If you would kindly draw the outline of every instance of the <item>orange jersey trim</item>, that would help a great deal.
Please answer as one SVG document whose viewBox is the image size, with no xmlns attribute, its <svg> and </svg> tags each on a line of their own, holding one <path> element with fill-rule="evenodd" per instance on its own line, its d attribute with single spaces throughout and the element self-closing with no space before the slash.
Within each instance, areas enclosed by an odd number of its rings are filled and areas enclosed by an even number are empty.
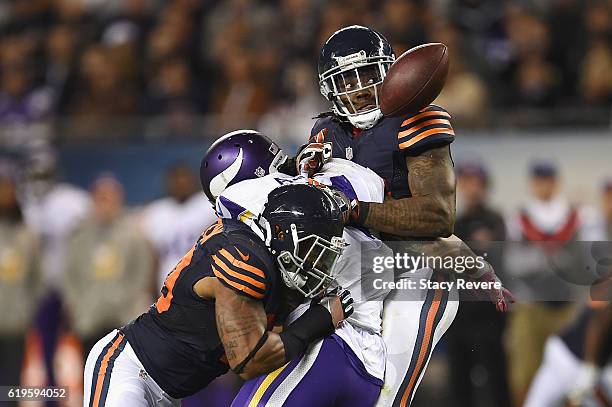
<svg viewBox="0 0 612 407">
<path fill-rule="evenodd" d="M 449 120 L 445 119 L 431 119 L 417 125 L 399 133 L 398 134 L 398 139 L 404 137 L 421 129 L 427 126 L 435 124 L 441 124 L 451 126 L 451 124 Z"/>
<path fill-rule="evenodd" d="M 229 279 L 218 270 L 212 265 L 211 266 L 212 270 L 216 277 L 222 280 L 226 283 L 240 291 L 242 291 L 257 299 L 262 299 L 264 296 L 264 294 L 259 293 L 241 284 L 235 282 Z"/>
<path fill-rule="evenodd" d="M 402 124 L 401 127 L 403 127 L 415 122 L 423 118 L 431 116 L 443 116 L 448 118 L 449 119 L 451 118 L 450 114 L 446 112 L 442 111 L 425 111 L 405 120 Z"/>
<path fill-rule="evenodd" d="M 404 149 L 413 145 L 425 138 L 432 135 L 437 134 L 450 134 L 454 136 L 455 134 L 452 129 L 444 128 L 435 128 L 426 131 L 422 133 L 403 143 L 399 144 L 399 149 Z"/>
<path fill-rule="evenodd" d="M 260 269 L 237 259 L 229 252 L 225 249 L 222 249 L 218 252 L 224 257 L 233 265 L 246 270 L 260 277 L 265 279 L 265 273 Z"/>
<path fill-rule="evenodd" d="M 265 290 L 265 283 L 254 279 L 246 275 L 237 272 L 228 267 L 228 266 L 215 255 L 212 256 L 215 263 L 224 271 L 228 274 L 240 280 L 242 280 L 260 289 Z"/>
</svg>

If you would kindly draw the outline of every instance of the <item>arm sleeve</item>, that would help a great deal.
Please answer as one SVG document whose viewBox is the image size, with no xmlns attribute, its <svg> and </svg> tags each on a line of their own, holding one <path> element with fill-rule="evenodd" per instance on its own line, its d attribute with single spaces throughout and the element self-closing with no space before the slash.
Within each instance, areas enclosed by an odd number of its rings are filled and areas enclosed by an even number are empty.
<svg viewBox="0 0 612 407">
<path fill-rule="evenodd" d="M 399 149 L 409 155 L 417 155 L 429 149 L 452 143 L 454 139 L 454 131 L 450 122 L 451 115 L 442 108 L 431 104 L 430 106 L 416 114 L 408 117 L 401 123 L 398 134 L 398 145 Z"/>
<path fill-rule="evenodd" d="M 220 249 L 212 255 L 211 267 L 214 274 L 222 284 L 242 295 L 258 300 L 262 300 L 265 296 L 268 289 L 268 278 L 269 272 L 263 263 L 252 253 L 242 246 L 228 246 Z"/>
</svg>

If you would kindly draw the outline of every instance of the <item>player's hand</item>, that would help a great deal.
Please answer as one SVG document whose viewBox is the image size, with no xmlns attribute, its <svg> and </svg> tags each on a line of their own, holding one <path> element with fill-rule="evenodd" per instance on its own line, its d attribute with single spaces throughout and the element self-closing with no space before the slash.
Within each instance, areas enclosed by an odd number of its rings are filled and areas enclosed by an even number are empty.
<svg viewBox="0 0 612 407">
<path fill-rule="evenodd" d="M 319 304 L 325 307 L 331 314 L 334 327 L 337 328 L 341 321 L 342 321 L 349 317 L 354 312 L 353 303 L 353 299 L 349 291 L 338 287 L 338 288 L 331 292 L 326 294 L 319 302 Z"/>
<path fill-rule="evenodd" d="M 295 162 L 297 173 L 310 177 L 320 171 L 324 164 L 332 158 L 332 143 L 309 143 L 300 148 L 296 157 Z"/>
<path fill-rule="evenodd" d="M 483 289 L 479 291 L 484 293 L 489 300 L 494 304 L 498 312 L 506 312 L 511 304 L 515 302 L 514 296 L 512 294 L 508 289 L 504 287 L 494 271 L 493 267 L 488 262 L 489 270 L 479 277 L 473 279 L 476 281 L 489 283 L 498 283 L 497 286 L 501 288 L 496 288 L 491 284 L 491 288 Z"/>
<path fill-rule="evenodd" d="M 350 203 L 350 209 L 349 220 L 346 224 L 358 226 L 362 226 L 366 220 L 369 209 L 369 204 L 366 202 L 361 202 L 354 198 Z"/>
</svg>

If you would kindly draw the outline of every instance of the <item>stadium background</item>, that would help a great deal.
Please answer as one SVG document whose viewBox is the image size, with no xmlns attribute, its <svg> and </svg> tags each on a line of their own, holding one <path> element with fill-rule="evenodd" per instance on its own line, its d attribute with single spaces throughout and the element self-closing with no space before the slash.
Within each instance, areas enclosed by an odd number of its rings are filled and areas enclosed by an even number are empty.
<svg viewBox="0 0 612 407">
<path fill-rule="evenodd" d="M 443 41 L 450 49 L 451 69 L 445 89 L 436 101 L 452 114 L 457 137 L 452 147 L 457 167 L 489 182 L 489 202 L 505 218 L 531 198 L 530 175 L 537 167 L 556 168 L 562 196 L 593 214 L 598 223 L 612 224 L 611 102 L 612 98 L 612 6 L 609 1 L 587 0 L 481 0 L 383 1 L 237 0 L 219 1 L 175 0 L 14 0 L 0 3 L 0 179 L 14 181 L 23 206 L 34 205 L 34 179 L 45 179 L 42 196 L 61 180 L 72 184 L 84 206 L 81 213 L 70 205 L 59 205 L 44 223 L 75 217 L 68 230 L 49 235 L 27 217 L 24 222 L 41 245 L 28 247 L 32 258 L 43 259 L 25 285 L 16 275 L 14 258 L 3 251 L 0 257 L 0 293 L 7 293 L 22 283 L 28 294 L 20 296 L 16 307 L 12 296 L 0 295 L 0 305 L 5 314 L 19 308 L 21 323 L 0 315 L 1 385 L 14 385 L 16 375 L 23 384 L 63 383 L 78 387 L 81 345 L 88 343 L 79 333 L 64 294 L 66 273 L 60 263 L 47 262 L 48 253 L 69 257 L 72 233 L 89 214 L 89 191 L 108 204 L 113 217 L 139 226 L 150 203 L 168 194 L 165 183 L 168 170 L 183 164 L 196 172 L 202 154 L 217 136 L 237 128 L 258 128 L 291 152 L 307 139 L 314 115 L 328 108 L 317 87 L 316 64 L 319 46 L 337 29 L 348 24 L 364 24 L 381 31 L 392 43 L 397 54 L 424 42 Z M 444 342 L 433 359 L 414 405 L 445 405 L 458 397 L 450 381 L 453 371 Z M 134 301 L 122 315 L 110 315 L 98 328 L 103 330 L 129 320 L 155 298 L 154 283 L 128 287 L 121 273 L 109 273 Z M 481 405 L 501 405 L 493 401 L 490 368 L 478 363 L 467 371 Z M 223 405 L 235 389 L 236 379 L 226 378 L 203 396 L 214 405 Z M 141 262 L 143 281 L 157 281 L 155 243 L 144 249 L 150 260 Z M 108 298 L 84 265 L 81 278 L 90 282 L 79 296 Z M 498 342 L 505 347 L 509 333 L 504 318 L 490 322 L 504 331 Z M 51 354 L 51 348 L 58 350 L 54 368 L 44 368 L 44 354 Z M 44 342 L 40 329 L 58 333 L 59 341 Z M 11 202 L 12 189 L 0 188 L 0 202 Z M 190 194 L 189 176 L 182 177 L 182 188 Z M 111 268 L 114 263 L 98 253 L 98 261 Z M 12 234 L 1 228 L 2 242 L 10 241 Z M 56 163 L 56 181 L 46 178 Z M 464 207 L 460 181 L 458 193 L 460 211 Z M 11 217 L 3 205 L 2 222 Z M 62 313 L 57 312 L 60 301 L 65 304 Z M 145 227 L 140 240 L 148 240 Z"/>
</svg>

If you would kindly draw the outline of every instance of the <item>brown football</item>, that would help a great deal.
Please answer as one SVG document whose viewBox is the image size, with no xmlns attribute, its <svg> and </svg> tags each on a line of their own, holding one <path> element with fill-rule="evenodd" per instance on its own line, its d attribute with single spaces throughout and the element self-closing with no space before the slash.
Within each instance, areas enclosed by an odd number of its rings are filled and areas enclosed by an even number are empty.
<svg viewBox="0 0 612 407">
<path fill-rule="evenodd" d="M 430 43 L 418 46 L 407 51 L 398 58 L 391 66 L 382 84 L 380 106 L 384 115 L 389 116 L 405 115 L 419 111 L 429 105 L 440 93 L 444 85 L 448 73 L 449 63 L 447 46 L 441 43 Z"/>
</svg>

